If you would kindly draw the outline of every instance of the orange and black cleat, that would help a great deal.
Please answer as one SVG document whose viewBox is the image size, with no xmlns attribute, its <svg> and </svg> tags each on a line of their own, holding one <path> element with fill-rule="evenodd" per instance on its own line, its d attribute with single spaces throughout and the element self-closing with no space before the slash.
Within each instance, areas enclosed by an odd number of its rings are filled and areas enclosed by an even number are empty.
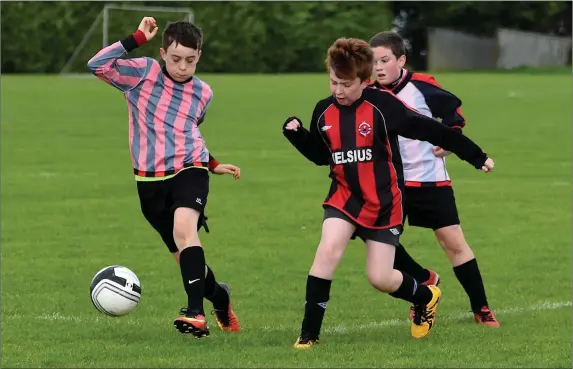
<svg viewBox="0 0 573 369">
<path fill-rule="evenodd" d="M 474 312 L 474 318 L 476 323 L 484 325 L 488 327 L 497 328 L 501 327 L 499 322 L 496 318 L 493 312 L 487 306 L 483 306 L 478 312 Z"/>
<path fill-rule="evenodd" d="M 221 330 L 228 332 L 236 332 L 240 331 L 240 326 L 237 318 L 235 314 L 232 309 L 232 306 L 230 298 L 231 295 L 229 286 L 224 283 L 219 283 L 219 286 L 224 289 L 227 293 L 229 297 L 229 303 L 227 308 L 223 310 L 214 310 L 213 313 L 215 316 L 217 323 Z"/>
<path fill-rule="evenodd" d="M 175 319 L 174 324 L 175 328 L 180 332 L 185 334 L 189 333 L 198 338 L 206 337 L 210 334 L 208 326 L 204 315 L 200 314 L 194 314 L 190 313 L 183 316 L 181 316 Z"/>
</svg>

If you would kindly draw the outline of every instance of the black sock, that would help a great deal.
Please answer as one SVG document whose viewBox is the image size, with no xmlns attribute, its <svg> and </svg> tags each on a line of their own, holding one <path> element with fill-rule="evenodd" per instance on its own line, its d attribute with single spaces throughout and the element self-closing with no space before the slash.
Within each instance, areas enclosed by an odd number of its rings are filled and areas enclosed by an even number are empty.
<svg viewBox="0 0 573 369">
<path fill-rule="evenodd" d="M 472 259 L 472 260 L 453 268 L 455 274 L 457 278 L 469 297 L 472 310 L 474 312 L 480 311 L 483 306 L 488 306 L 488 303 L 483 282 L 476 258 Z"/>
<path fill-rule="evenodd" d="M 229 296 L 227 292 L 217 283 L 214 275 L 212 271 L 209 266 L 206 266 L 207 270 L 207 274 L 205 278 L 205 298 L 211 302 L 216 310 L 222 310 L 226 309 L 229 303 Z"/>
<path fill-rule="evenodd" d="M 203 300 L 205 293 L 205 260 L 203 248 L 199 246 L 192 246 L 184 249 L 180 254 L 180 266 L 185 290 L 188 297 L 188 313 L 199 314 L 204 314 L 203 304 Z"/>
<path fill-rule="evenodd" d="M 416 280 L 409 275 L 403 272 L 401 272 L 403 276 L 403 281 L 399 288 L 396 291 L 389 294 L 391 297 L 402 299 L 412 303 L 415 305 L 422 304 L 426 304 L 430 302 L 433 296 L 431 290 L 427 286 L 417 282 Z"/>
<path fill-rule="evenodd" d="M 427 281 L 430 277 L 429 271 L 424 268 L 415 261 L 407 252 L 401 243 L 396 249 L 395 256 L 394 265 L 394 269 L 399 270 L 405 272 L 421 283 Z"/>
<path fill-rule="evenodd" d="M 316 277 L 309 275 L 307 279 L 305 312 L 302 324 L 302 332 L 308 333 L 312 339 L 318 339 L 319 337 L 322 324 L 329 296 L 332 281 Z"/>
</svg>

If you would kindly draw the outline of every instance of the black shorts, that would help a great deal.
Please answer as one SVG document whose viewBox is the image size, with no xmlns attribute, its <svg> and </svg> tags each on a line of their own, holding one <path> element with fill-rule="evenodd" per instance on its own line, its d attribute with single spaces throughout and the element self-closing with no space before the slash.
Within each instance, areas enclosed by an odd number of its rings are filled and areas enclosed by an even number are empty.
<svg viewBox="0 0 573 369">
<path fill-rule="evenodd" d="M 408 220 L 408 225 L 436 230 L 448 226 L 460 224 L 453 189 L 450 185 L 442 187 L 406 187 L 404 193 L 404 224 Z"/>
<path fill-rule="evenodd" d="M 157 181 L 137 181 L 137 186 L 140 202 L 141 210 L 145 218 L 160 235 L 171 253 L 179 251 L 173 239 L 174 213 L 176 209 L 181 207 L 194 209 L 200 212 L 200 216 L 197 229 L 199 230 L 205 223 L 204 212 L 209 191 L 209 174 L 207 170 L 198 168 L 190 168 L 181 171 L 173 177 L 165 180 Z"/>
<path fill-rule="evenodd" d="M 399 226 L 388 229 L 375 229 L 367 228 L 358 224 L 347 216 L 347 215 L 335 208 L 330 206 L 325 206 L 324 219 L 331 218 L 337 218 L 342 219 L 352 224 L 357 228 L 351 239 L 355 239 L 357 237 L 361 239 L 365 242 L 368 240 L 389 244 L 395 246 L 399 246 L 399 240 L 403 227 Z"/>
</svg>

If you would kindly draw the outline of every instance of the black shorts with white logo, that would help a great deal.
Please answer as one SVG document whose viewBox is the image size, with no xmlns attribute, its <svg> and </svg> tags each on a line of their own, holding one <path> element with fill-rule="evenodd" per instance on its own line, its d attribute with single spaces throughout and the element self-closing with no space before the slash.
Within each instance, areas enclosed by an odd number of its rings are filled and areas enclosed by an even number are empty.
<svg viewBox="0 0 573 369">
<path fill-rule="evenodd" d="M 387 229 L 373 229 L 364 227 L 356 223 L 341 211 L 331 206 L 324 206 L 324 219 L 333 218 L 337 218 L 342 219 L 352 224 L 356 227 L 356 230 L 350 239 L 360 238 L 364 243 L 368 240 L 392 245 L 397 247 L 399 244 L 399 239 L 403 228 L 401 225 Z"/>
<path fill-rule="evenodd" d="M 453 190 L 452 186 L 436 187 L 409 187 L 405 187 L 403 204 L 404 206 L 405 224 L 407 219 L 409 225 L 418 227 L 427 228 L 434 230 L 453 225 L 459 225 L 460 223 Z"/>
<path fill-rule="evenodd" d="M 204 212 L 209 191 L 209 174 L 206 169 L 198 168 L 189 168 L 181 171 L 174 176 L 165 180 L 153 181 L 137 181 L 137 188 L 140 201 L 141 210 L 145 218 L 150 224 L 160 235 L 170 252 L 175 253 L 178 249 L 173 238 L 174 216 L 176 208 L 192 208 L 200 213 L 197 229 L 198 230 L 205 225 L 205 221 Z"/>
</svg>

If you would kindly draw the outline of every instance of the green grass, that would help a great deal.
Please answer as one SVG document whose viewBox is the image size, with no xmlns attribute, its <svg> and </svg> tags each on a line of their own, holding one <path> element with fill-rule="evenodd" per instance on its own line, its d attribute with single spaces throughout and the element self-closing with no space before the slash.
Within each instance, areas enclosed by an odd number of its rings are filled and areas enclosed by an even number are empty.
<svg viewBox="0 0 573 369">
<path fill-rule="evenodd" d="M 321 204 L 329 184 L 326 168 L 318 168 L 305 161 L 281 135 L 282 121 L 294 113 L 307 121 L 315 102 L 328 94 L 327 76 L 201 76 L 212 85 L 216 95 L 202 130 L 211 151 L 221 161 L 241 165 L 243 178 L 213 177 L 209 202 L 210 234 L 201 234 L 208 260 L 219 280 L 229 282 L 234 290 L 233 303 L 244 330 L 238 335 L 221 334 L 211 319 L 212 335 L 206 340 L 193 340 L 174 331 L 172 321 L 185 301 L 179 269 L 140 213 L 127 145 L 127 111 L 122 94 L 94 78 L 7 76 L 2 77 L 2 266 L 2 367 L 282 367 L 571 367 L 571 151 L 571 75 L 472 74 L 437 74 L 440 83 L 463 98 L 468 133 L 496 160 L 496 171 L 487 177 L 453 156 L 448 162 L 466 236 L 478 257 L 489 299 L 503 326 L 498 331 L 474 325 L 466 297 L 432 234 L 427 230 L 408 228 L 402 241 L 419 261 L 441 272 L 443 297 L 435 330 L 424 340 L 415 342 L 409 336 L 408 305 L 375 291 L 366 281 L 364 246 L 356 240 L 349 247 L 335 278 L 320 346 L 306 353 L 292 350 L 302 317 L 305 282 L 320 234 Z M 96 270 L 111 264 L 123 264 L 136 272 L 144 284 L 141 305 L 129 316 L 109 319 L 96 311 L 89 299 L 89 283 Z"/>
</svg>

